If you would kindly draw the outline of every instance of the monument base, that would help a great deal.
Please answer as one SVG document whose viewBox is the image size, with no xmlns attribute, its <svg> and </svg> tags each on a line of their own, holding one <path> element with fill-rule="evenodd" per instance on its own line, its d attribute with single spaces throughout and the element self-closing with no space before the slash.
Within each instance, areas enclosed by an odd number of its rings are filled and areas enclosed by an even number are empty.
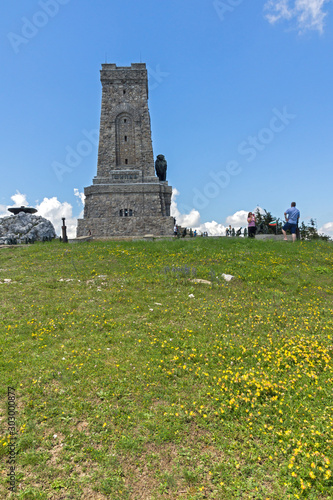
<svg viewBox="0 0 333 500">
<path fill-rule="evenodd" d="M 91 236 L 94 238 L 104 238 L 122 236 L 144 236 L 148 234 L 151 234 L 155 236 L 169 236 L 173 235 L 174 220 L 172 216 L 167 217 L 163 216 L 147 216 L 137 217 L 106 217 L 100 218 L 78 219 L 77 232 L 77 237 L 87 236 Z"/>
<path fill-rule="evenodd" d="M 104 238 L 118 236 L 143 236 L 150 233 L 156 236 L 169 236 L 173 234 L 174 218 L 170 216 L 170 209 L 172 189 L 167 182 L 160 182 L 153 183 L 109 184 L 95 184 L 84 189 L 85 199 L 84 218 L 78 220 L 77 231 L 77 237 L 90 236 L 97 238 Z"/>
</svg>

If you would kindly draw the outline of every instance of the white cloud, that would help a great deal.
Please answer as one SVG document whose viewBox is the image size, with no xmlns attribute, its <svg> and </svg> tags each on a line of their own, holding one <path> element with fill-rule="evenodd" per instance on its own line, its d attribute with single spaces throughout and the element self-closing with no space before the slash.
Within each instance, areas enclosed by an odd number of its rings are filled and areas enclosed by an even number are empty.
<svg viewBox="0 0 333 500">
<path fill-rule="evenodd" d="M 231 215 L 226 218 L 226 223 L 227 225 L 231 225 L 233 227 L 238 227 L 242 226 L 243 227 L 247 226 L 247 220 L 248 212 L 243 210 L 241 210 L 232 215 Z"/>
<path fill-rule="evenodd" d="M 211 236 L 225 236 L 226 226 L 215 221 L 210 221 L 212 222 L 206 222 L 200 225 L 199 227 L 195 228 L 199 234 L 200 233 L 206 232 Z"/>
<path fill-rule="evenodd" d="M 200 213 L 196 210 L 193 207 L 188 214 L 181 214 L 177 204 L 176 198 L 181 193 L 174 187 L 172 192 L 171 207 L 171 215 L 176 218 L 178 224 L 184 227 L 197 227 L 200 223 Z"/>
<path fill-rule="evenodd" d="M 322 33 L 324 25 L 324 20 L 327 14 L 324 10 L 324 6 L 332 0 L 268 0 L 264 6 L 266 13 L 265 17 L 272 25 L 280 20 L 295 21 L 299 32 L 302 33 L 308 30 L 316 30 Z"/>
<path fill-rule="evenodd" d="M 329 223 L 325 223 L 320 229 L 319 227 L 319 234 L 324 234 L 330 236 L 332 239 L 333 237 L 333 222 L 327 222 Z"/>
<path fill-rule="evenodd" d="M 294 15 L 293 10 L 290 6 L 290 0 L 268 0 L 264 6 L 264 10 L 269 11 L 265 16 L 270 23 L 273 24 L 281 19 L 290 20 Z"/>
<path fill-rule="evenodd" d="M 11 198 L 15 204 L 11 206 L 19 207 L 24 206 L 28 206 L 28 202 L 25 194 L 22 194 L 18 191 L 16 191 L 16 194 L 12 196 L 11 197 Z"/>
<path fill-rule="evenodd" d="M 77 218 L 83 217 L 83 209 L 84 194 L 79 192 L 75 187 L 74 191 L 74 195 L 77 196 L 80 207 L 82 210 L 79 216 L 75 217 L 73 214 L 73 208 L 71 204 L 67 202 L 60 202 L 57 197 L 47 198 L 45 197 L 42 202 L 35 206 L 38 212 L 35 214 L 45 218 L 51 221 L 55 228 L 57 235 L 61 235 L 62 220 L 63 216 L 66 220 L 65 222 L 67 229 L 67 236 L 70 238 L 75 238 L 76 234 Z M 7 208 L 11 206 L 29 206 L 26 195 L 18 191 L 10 198 L 14 201 L 14 205 L 7 205 L 9 206 L 0 205 L 0 216 L 9 216 Z"/>
<path fill-rule="evenodd" d="M 11 214 L 7 211 L 9 207 L 16 207 L 27 206 L 29 205 L 25 194 L 22 194 L 17 190 L 15 194 L 11 197 L 11 201 L 12 199 L 13 203 L 9 205 L 0 205 L 0 216 L 3 217 L 9 216 Z"/>
<path fill-rule="evenodd" d="M 78 203 L 84 205 L 85 197 L 84 193 L 82 192 L 78 192 L 80 191 L 76 188 L 74 188 L 74 195 L 78 197 L 80 201 L 80 203 L 78 200 Z"/>
<path fill-rule="evenodd" d="M 224 224 L 213 221 L 201 223 L 201 215 L 196 209 L 190 209 L 189 213 L 181 213 L 177 203 L 177 197 L 181 193 L 175 188 L 173 188 L 171 207 L 171 215 L 176 218 L 176 223 L 183 227 L 191 228 L 197 230 L 198 234 L 206 232 L 211 236 L 225 236 L 226 228 L 230 225 L 236 229 L 247 227 L 247 219 L 248 211 L 241 210 L 232 215 L 228 216 Z"/>
</svg>

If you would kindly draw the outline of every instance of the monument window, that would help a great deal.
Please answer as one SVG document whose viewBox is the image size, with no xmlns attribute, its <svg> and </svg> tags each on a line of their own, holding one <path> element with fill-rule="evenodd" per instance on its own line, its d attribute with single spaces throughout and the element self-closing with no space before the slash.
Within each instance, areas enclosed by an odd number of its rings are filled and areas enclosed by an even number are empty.
<svg viewBox="0 0 333 500">
<path fill-rule="evenodd" d="M 126 94 L 126 90 L 124 88 L 123 93 L 124 94 Z"/>
<path fill-rule="evenodd" d="M 128 159 L 125 159 L 125 164 L 128 164 Z"/>
<path fill-rule="evenodd" d="M 124 136 L 124 139 L 126 143 L 127 141 L 127 136 Z"/>
<path fill-rule="evenodd" d="M 128 122 L 127 121 L 126 117 L 124 120 L 124 123 Z"/>
<path fill-rule="evenodd" d="M 126 208 L 124 209 L 120 209 L 119 212 L 119 216 L 122 217 L 132 217 L 133 215 L 133 210 L 131 209 Z"/>
</svg>

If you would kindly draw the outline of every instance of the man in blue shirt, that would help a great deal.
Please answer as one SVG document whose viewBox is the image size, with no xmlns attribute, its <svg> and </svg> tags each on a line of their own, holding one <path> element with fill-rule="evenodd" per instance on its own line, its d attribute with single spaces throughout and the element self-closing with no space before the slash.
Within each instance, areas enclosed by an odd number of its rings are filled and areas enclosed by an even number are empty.
<svg viewBox="0 0 333 500">
<path fill-rule="evenodd" d="M 291 208 L 287 209 L 284 214 L 286 222 L 282 229 L 282 232 L 284 236 L 284 240 L 287 241 L 287 237 L 286 232 L 288 229 L 291 231 L 293 243 L 294 242 L 296 241 L 296 232 L 298 224 L 298 221 L 300 217 L 300 211 L 296 208 L 296 204 L 297 203 L 293 202 L 291 204 Z"/>
</svg>

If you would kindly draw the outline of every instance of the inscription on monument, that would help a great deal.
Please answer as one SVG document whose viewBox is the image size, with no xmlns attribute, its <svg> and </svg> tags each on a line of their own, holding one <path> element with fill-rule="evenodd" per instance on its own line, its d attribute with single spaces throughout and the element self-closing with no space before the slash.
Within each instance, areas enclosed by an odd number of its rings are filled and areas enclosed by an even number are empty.
<svg viewBox="0 0 333 500">
<path fill-rule="evenodd" d="M 127 171 L 119 171 L 116 173 L 110 174 L 110 179 L 113 181 L 133 181 L 138 182 L 142 177 L 141 173 L 138 171 L 131 171 L 125 170 Z"/>
</svg>

